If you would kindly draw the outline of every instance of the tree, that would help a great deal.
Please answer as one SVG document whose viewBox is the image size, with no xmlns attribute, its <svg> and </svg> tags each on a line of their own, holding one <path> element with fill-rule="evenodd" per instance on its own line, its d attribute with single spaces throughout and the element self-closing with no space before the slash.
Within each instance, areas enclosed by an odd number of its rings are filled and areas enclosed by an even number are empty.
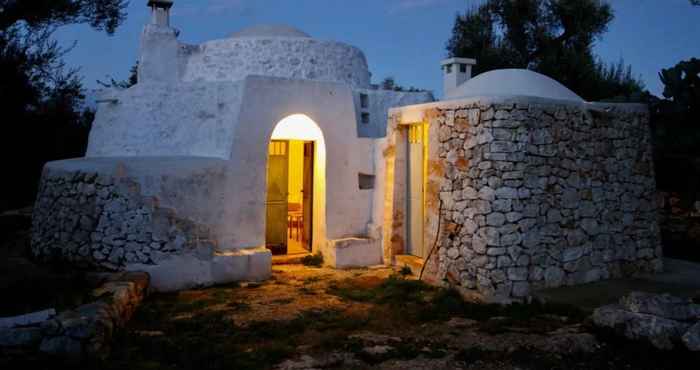
<svg viewBox="0 0 700 370">
<path fill-rule="evenodd" d="M 30 28 L 37 28 L 56 27 L 69 24 L 88 24 L 96 30 L 105 31 L 109 34 L 113 34 L 117 27 L 122 23 L 126 16 L 125 10 L 128 4 L 128 0 L 34 0 L 30 1 L 22 0 L 0 0 L 0 30 L 5 30 L 15 25 L 20 21 L 25 21 Z"/>
<path fill-rule="evenodd" d="M 658 74 L 664 86 L 663 95 L 665 99 L 661 101 L 658 107 L 665 115 L 672 115 L 675 119 L 669 120 L 668 124 L 692 125 L 697 129 L 700 122 L 700 59 L 693 58 L 686 61 L 682 61 L 672 68 L 664 69 Z"/>
<path fill-rule="evenodd" d="M 592 51 L 595 41 L 601 38 L 614 16 L 609 4 L 596 0 L 487 0 L 485 3 L 462 14 L 457 15 L 451 37 L 446 45 L 449 56 L 477 58 L 478 63 L 473 70 L 477 74 L 499 68 L 526 68 L 545 74 L 561 82 L 588 100 L 603 100 L 617 97 L 616 93 L 637 94 L 642 92 L 643 84 L 628 71 L 629 67 L 616 65 L 608 66 L 598 60 Z"/>
<path fill-rule="evenodd" d="M 97 30 L 112 34 L 125 18 L 126 0 L 0 0 L 0 104 L 3 114 L 0 138 L 0 155 L 3 159 L 3 169 L 13 175 L 0 183 L 0 211 L 12 207 L 24 206 L 33 200 L 41 169 L 46 161 L 84 156 L 93 113 L 85 110 L 82 85 L 76 69 L 67 68 L 63 62 L 63 57 L 71 48 L 63 48 L 51 37 L 56 28 L 66 24 L 85 23 Z"/>
<path fill-rule="evenodd" d="M 389 76 L 384 79 L 379 85 L 380 90 L 385 90 L 401 92 L 423 92 L 427 91 L 427 90 L 410 86 L 412 87 L 406 88 L 397 84 L 394 77 Z"/>
<path fill-rule="evenodd" d="M 129 69 L 129 77 L 125 80 L 119 81 L 110 76 L 108 82 L 104 82 L 100 80 L 95 81 L 101 86 L 107 88 L 127 89 L 137 84 L 138 82 L 138 66 L 139 64 L 138 61 Z"/>
</svg>

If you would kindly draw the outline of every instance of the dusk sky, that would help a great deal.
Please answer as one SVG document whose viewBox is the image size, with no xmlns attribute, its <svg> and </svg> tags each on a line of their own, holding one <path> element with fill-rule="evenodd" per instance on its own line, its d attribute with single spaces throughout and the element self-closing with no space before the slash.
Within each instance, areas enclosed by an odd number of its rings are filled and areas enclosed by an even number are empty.
<svg viewBox="0 0 700 370">
<path fill-rule="evenodd" d="M 196 43 L 225 37 L 242 28 L 257 24 L 286 24 L 299 28 L 316 38 L 341 41 L 358 47 L 365 52 L 375 82 L 392 75 L 401 85 L 425 88 L 434 91 L 440 97 L 441 81 L 439 63 L 446 55 L 445 44 L 450 36 L 455 14 L 481 2 L 477 0 L 212 0 L 176 0 L 171 25 L 181 30 L 180 41 L 188 43 Z M 700 7 L 692 7 L 688 0 L 611 0 L 615 13 L 615 18 L 608 31 L 596 46 L 596 51 L 605 61 L 615 62 L 622 58 L 633 67 L 634 73 L 642 76 L 648 88 L 657 95 L 661 94 L 662 86 L 658 78 L 658 72 L 682 60 L 700 56 Z M 127 78 L 129 68 L 136 62 L 140 30 L 148 20 L 149 11 L 144 0 L 131 0 L 128 19 L 115 35 L 110 37 L 84 26 L 72 26 L 61 28 L 57 33 L 58 40 L 67 45 L 76 40 L 77 45 L 66 58 L 70 66 L 80 67 L 86 88 L 97 87 L 96 80 L 113 76 L 118 79 Z"/>
</svg>

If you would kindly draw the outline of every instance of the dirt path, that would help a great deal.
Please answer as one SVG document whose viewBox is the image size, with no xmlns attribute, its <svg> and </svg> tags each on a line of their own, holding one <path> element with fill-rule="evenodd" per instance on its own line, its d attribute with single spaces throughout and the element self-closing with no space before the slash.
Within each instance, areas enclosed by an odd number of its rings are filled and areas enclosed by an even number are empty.
<svg viewBox="0 0 700 370">
<path fill-rule="evenodd" d="M 616 341 L 600 333 L 594 333 L 586 324 L 583 312 L 569 306 L 516 305 L 506 307 L 465 303 L 453 292 L 429 287 L 408 277 L 401 277 L 389 268 L 338 271 L 291 265 L 274 267 L 273 279 L 261 284 L 241 284 L 153 296 L 142 306 L 127 332 L 120 336 L 114 346 L 114 355 L 105 368 L 155 369 L 479 369 L 628 369 L 691 368 L 687 354 L 660 353 L 634 343 Z"/>
</svg>

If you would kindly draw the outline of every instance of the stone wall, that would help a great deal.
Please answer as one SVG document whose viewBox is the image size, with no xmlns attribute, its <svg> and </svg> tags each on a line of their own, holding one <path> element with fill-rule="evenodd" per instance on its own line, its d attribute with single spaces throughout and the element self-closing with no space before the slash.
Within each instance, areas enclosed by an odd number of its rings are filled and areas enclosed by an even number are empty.
<svg viewBox="0 0 700 370">
<path fill-rule="evenodd" d="M 244 37 L 209 41 L 195 46 L 181 45 L 178 51 L 178 56 L 182 81 L 234 81 L 241 80 L 250 75 L 255 75 L 342 83 L 356 88 L 367 88 L 370 84 L 370 75 L 365 57 L 362 51 L 352 46 L 332 41 L 325 41 L 307 38 L 271 37 Z M 163 60 L 167 64 L 171 60 Z"/>
<path fill-rule="evenodd" d="M 516 98 L 510 99 L 475 99 L 426 105 L 424 114 L 431 126 L 431 150 L 430 167 L 441 166 L 440 170 L 431 170 L 428 182 L 437 181 L 440 185 L 442 226 L 433 271 L 437 280 L 445 280 L 465 291 L 477 292 L 484 297 L 496 300 L 527 297 L 533 289 L 578 284 L 663 269 L 655 200 L 655 186 L 647 111 L 639 106 L 564 103 L 545 99 Z M 427 213 L 437 215 L 438 207 L 428 207 Z"/>
<path fill-rule="evenodd" d="M 95 289 L 91 293 L 95 301 L 58 314 L 52 309 L 36 313 L 0 320 L 0 349 L 6 348 L 15 351 L 21 350 L 32 355 L 37 352 L 75 360 L 87 359 L 94 360 L 104 360 L 109 356 L 114 333 L 125 327 L 146 295 L 149 287 L 149 276 L 145 273 L 131 272 L 133 273 L 101 274 L 92 274 L 87 277 L 88 282 L 94 285 Z"/>
<path fill-rule="evenodd" d="M 139 184 L 127 177 L 116 177 L 86 170 L 80 171 L 66 171 L 47 165 L 43 173 L 33 214 L 32 241 L 32 250 L 35 256 L 45 260 L 61 260 L 92 267 L 98 267 L 110 270 L 120 270 L 130 264 L 156 264 L 172 255 L 195 252 L 210 255 L 214 253 L 214 245 L 209 239 L 209 229 L 192 221 L 178 217 L 175 210 L 159 206 L 157 198 L 143 196 Z"/>
</svg>

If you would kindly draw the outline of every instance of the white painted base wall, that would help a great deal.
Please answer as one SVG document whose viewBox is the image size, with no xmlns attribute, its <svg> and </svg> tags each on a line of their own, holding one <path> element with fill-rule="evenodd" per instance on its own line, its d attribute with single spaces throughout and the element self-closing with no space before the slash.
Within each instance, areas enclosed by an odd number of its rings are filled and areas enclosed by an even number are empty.
<svg viewBox="0 0 700 370">
<path fill-rule="evenodd" d="M 126 267 L 127 271 L 141 271 L 149 273 L 151 277 L 151 290 L 158 292 L 169 292 L 235 282 L 240 281 L 262 281 L 268 279 L 271 275 L 271 263 L 272 255 L 265 247 L 246 249 L 233 252 L 217 252 L 209 259 L 201 259 L 194 254 L 186 255 L 174 255 L 157 265 L 132 264 Z"/>
</svg>

